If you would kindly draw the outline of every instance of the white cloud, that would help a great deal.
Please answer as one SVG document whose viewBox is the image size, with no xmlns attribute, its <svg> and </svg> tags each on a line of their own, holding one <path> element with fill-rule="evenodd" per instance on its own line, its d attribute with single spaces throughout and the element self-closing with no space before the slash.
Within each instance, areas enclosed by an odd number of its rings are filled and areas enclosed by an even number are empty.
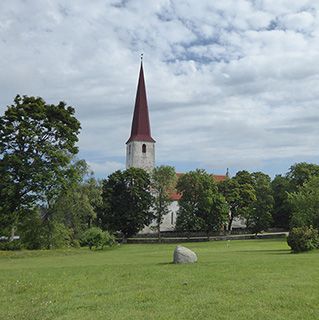
<svg viewBox="0 0 319 320">
<path fill-rule="evenodd" d="M 88 161 L 88 164 L 91 170 L 93 170 L 95 174 L 96 174 L 99 176 L 103 176 L 105 177 L 110 174 L 117 170 L 121 170 L 125 169 L 125 167 L 122 162 L 110 161 L 103 162 L 99 163 Z"/>
<path fill-rule="evenodd" d="M 0 111 L 10 104 L 17 93 L 41 96 L 51 103 L 63 100 L 75 107 L 83 128 L 80 138 L 80 152 L 100 175 L 124 167 L 125 143 L 129 135 L 139 66 L 139 55 L 143 50 L 145 58 L 145 73 L 153 134 L 157 142 L 156 159 L 161 163 L 189 163 L 188 168 L 203 166 L 223 172 L 226 167 L 255 168 L 266 166 L 273 172 L 280 161 L 292 161 L 319 157 L 317 144 L 319 111 L 318 75 L 319 41 L 318 3 L 308 0 L 249 0 L 199 1 L 192 0 L 132 1 L 39 1 L 29 2 L 13 0 L 0 2 L 0 93 Z"/>
</svg>

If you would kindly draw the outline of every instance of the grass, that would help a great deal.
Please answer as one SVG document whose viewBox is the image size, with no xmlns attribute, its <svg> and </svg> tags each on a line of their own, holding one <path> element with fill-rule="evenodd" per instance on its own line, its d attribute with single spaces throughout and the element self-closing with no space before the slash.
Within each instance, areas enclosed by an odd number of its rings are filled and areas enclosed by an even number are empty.
<svg viewBox="0 0 319 320">
<path fill-rule="evenodd" d="M 302 254 L 291 254 L 285 240 L 246 240 L 246 241 L 190 243 L 185 245 L 198 254 L 198 263 L 191 265 L 171 265 L 172 255 L 175 245 L 166 244 L 138 245 L 124 245 L 114 249 L 92 252 L 85 248 L 68 250 L 6 252 L 0 252 L 0 319 L 38 320 L 55 319 L 122 319 L 148 319 L 190 319 L 194 320 L 203 319 L 259 319 L 319 319 L 319 251 Z"/>
</svg>

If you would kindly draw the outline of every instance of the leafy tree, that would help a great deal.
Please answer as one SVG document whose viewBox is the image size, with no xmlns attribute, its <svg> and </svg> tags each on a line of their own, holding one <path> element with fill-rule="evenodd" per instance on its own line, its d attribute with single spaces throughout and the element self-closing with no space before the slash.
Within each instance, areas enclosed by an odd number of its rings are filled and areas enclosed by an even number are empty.
<svg viewBox="0 0 319 320">
<path fill-rule="evenodd" d="M 19 233 L 21 241 L 25 248 L 32 250 L 44 248 L 45 244 L 44 238 L 45 238 L 42 218 L 38 208 L 32 210 L 27 214 L 25 214 L 19 223 L 18 228 Z"/>
<path fill-rule="evenodd" d="M 224 199 L 218 192 L 217 188 L 212 176 L 202 170 L 198 169 L 185 174 L 179 178 L 177 185 L 178 192 L 182 195 L 179 201 L 179 208 L 176 225 L 176 230 L 190 231 L 205 230 L 209 236 L 209 232 L 220 230 L 227 216 L 228 208 Z"/>
<path fill-rule="evenodd" d="M 41 213 L 42 225 L 43 235 L 42 246 L 47 249 L 66 247 L 71 243 L 71 232 L 63 222 L 57 217 L 53 214 L 51 208 L 45 207 L 40 207 Z"/>
<path fill-rule="evenodd" d="M 67 175 L 65 176 L 63 185 L 52 186 L 51 193 L 55 192 L 55 196 L 48 202 L 43 202 L 40 206 L 42 225 L 44 237 L 45 248 L 49 249 L 55 247 L 72 245 L 73 246 L 78 246 L 78 240 L 81 233 L 84 229 L 85 224 L 83 215 L 86 209 L 90 210 L 85 202 L 82 198 L 80 192 L 84 177 L 87 173 L 88 167 L 84 160 L 77 160 L 79 161 L 74 161 L 67 167 Z"/>
<path fill-rule="evenodd" d="M 272 182 L 269 176 L 261 172 L 256 172 L 251 174 L 253 181 L 254 187 L 256 195 L 256 200 L 252 204 L 252 209 L 248 212 L 247 221 L 247 226 L 256 234 L 261 231 L 266 230 L 270 227 L 272 220 L 272 213 L 274 200 L 270 183 Z"/>
<path fill-rule="evenodd" d="M 154 217 L 151 207 L 153 202 L 153 197 L 151 194 L 151 184 L 149 175 L 145 170 L 137 168 L 130 168 L 124 171 L 117 171 L 110 175 L 107 179 L 103 181 L 102 194 L 103 204 L 103 208 L 98 215 L 98 220 L 103 230 L 121 231 L 125 239 L 126 238 L 133 235 L 142 230 L 145 225 L 149 225 Z"/>
<path fill-rule="evenodd" d="M 314 176 L 307 182 L 305 182 L 303 186 L 299 188 L 297 192 L 293 193 L 289 193 L 288 198 L 290 204 L 292 209 L 291 227 L 313 226 L 319 230 L 319 177 Z"/>
<path fill-rule="evenodd" d="M 219 183 L 218 188 L 221 193 L 225 198 L 229 206 L 230 210 L 229 218 L 228 223 L 228 231 L 231 231 L 232 227 L 232 223 L 235 217 L 247 217 L 252 207 L 253 202 L 256 200 L 256 194 L 255 189 L 253 183 L 253 179 L 247 171 L 239 171 L 235 176 Z"/>
<path fill-rule="evenodd" d="M 319 165 L 303 162 L 299 163 L 297 163 L 290 167 L 290 168 L 286 176 L 290 182 L 291 186 L 291 190 L 292 192 L 297 191 L 298 188 L 303 186 L 305 182 L 306 182 L 313 176 L 319 176 Z"/>
<path fill-rule="evenodd" d="M 292 165 L 287 173 L 284 177 L 280 175 L 276 176 L 272 183 L 272 187 L 274 195 L 274 207 L 273 214 L 274 226 L 289 229 L 290 221 L 292 214 L 291 201 L 288 200 L 288 193 L 293 193 L 298 191 L 311 177 L 315 176 L 319 176 L 319 165 L 303 162 Z"/>
<path fill-rule="evenodd" d="M 289 225 L 291 216 L 291 208 L 288 199 L 288 193 L 291 189 L 290 182 L 288 178 L 280 175 L 276 175 L 274 179 L 273 179 L 271 183 L 271 187 L 273 192 L 274 201 L 273 214 L 272 212 L 273 226 L 281 228 L 289 229 Z"/>
<path fill-rule="evenodd" d="M 254 180 L 254 176 L 252 174 L 245 170 L 242 170 L 237 172 L 234 178 L 240 185 L 254 185 L 255 181 Z"/>
<path fill-rule="evenodd" d="M 228 218 L 229 211 L 229 207 L 224 197 L 220 194 L 214 190 L 204 201 L 202 209 L 198 212 L 199 216 L 203 221 L 203 225 L 209 240 L 209 234 L 212 232 L 216 232 L 220 231 L 227 222 Z"/>
<path fill-rule="evenodd" d="M 59 196 L 56 200 L 51 209 L 53 215 L 69 229 L 72 245 L 77 245 L 81 235 L 86 229 L 91 227 L 94 221 L 96 221 L 97 211 L 102 202 L 101 191 L 102 193 L 101 184 L 92 176 L 85 181 L 84 178 L 87 173 L 87 167 L 84 161 L 83 167 L 80 166 L 81 173 L 77 180 L 70 181 L 69 186 Z"/>
<path fill-rule="evenodd" d="M 174 168 L 170 166 L 159 166 L 154 169 L 151 176 L 152 186 L 152 192 L 154 196 L 154 206 L 155 218 L 159 242 L 160 240 L 160 226 L 162 222 L 165 215 L 169 213 L 169 206 L 172 201 L 170 197 L 175 188 L 176 184 L 176 173 Z"/>
<path fill-rule="evenodd" d="M 68 166 L 72 158 L 79 150 L 75 145 L 80 128 L 80 123 L 74 116 L 74 109 L 62 102 L 55 105 L 46 103 L 41 97 L 17 96 L 5 112 L 4 116 L 0 117 L 0 180 L 1 190 L 0 195 L 1 205 L 0 209 L 2 228 L 16 227 L 19 217 L 33 208 L 36 203 L 42 202 L 50 203 L 61 189 L 56 186 L 62 186 L 70 172 Z"/>
</svg>

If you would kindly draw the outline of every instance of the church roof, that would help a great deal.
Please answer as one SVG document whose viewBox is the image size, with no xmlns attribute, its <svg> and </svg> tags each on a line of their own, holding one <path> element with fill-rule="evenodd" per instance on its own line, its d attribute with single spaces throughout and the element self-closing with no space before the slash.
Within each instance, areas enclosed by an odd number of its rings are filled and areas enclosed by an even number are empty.
<svg viewBox="0 0 319 320">
<path fill-rule="evenodd" d="M 156 141 L 151 137 L 151 133 L 149 117 L 147 99 L 145 85 L 143 67 L 142 61 L 141 63 L 139 77 L 137 90 L 133 118 L 130 137 L 126 143 L 133 141 L 137 141 L 154 142 Z"/>
</svg>

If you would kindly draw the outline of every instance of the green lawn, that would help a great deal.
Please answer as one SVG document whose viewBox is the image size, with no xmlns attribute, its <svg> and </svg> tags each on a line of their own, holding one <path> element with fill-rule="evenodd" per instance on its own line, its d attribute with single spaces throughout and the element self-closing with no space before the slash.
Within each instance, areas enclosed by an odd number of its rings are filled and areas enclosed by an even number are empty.
<svg viewBox="0 0 319 320">
<path fill-rule="evenodd" d="M 55 319 L 131 319 L 195 319 L 252 319 L 257 320 L 268 319 L 319 319 L 319 251 L 302 254 L 291 254 L 285 240 L 247 240 L 245 241 L 192 243 L 184 244 L 198 254 L 198 262 L 193 265 L 171 265 L 172 255 L 175 245 L 124 245 L 114 249 L 92 252 L 87 249 L 40 251 L 0 252 L 0 319 L 36 320 Z"/>
</svg>

